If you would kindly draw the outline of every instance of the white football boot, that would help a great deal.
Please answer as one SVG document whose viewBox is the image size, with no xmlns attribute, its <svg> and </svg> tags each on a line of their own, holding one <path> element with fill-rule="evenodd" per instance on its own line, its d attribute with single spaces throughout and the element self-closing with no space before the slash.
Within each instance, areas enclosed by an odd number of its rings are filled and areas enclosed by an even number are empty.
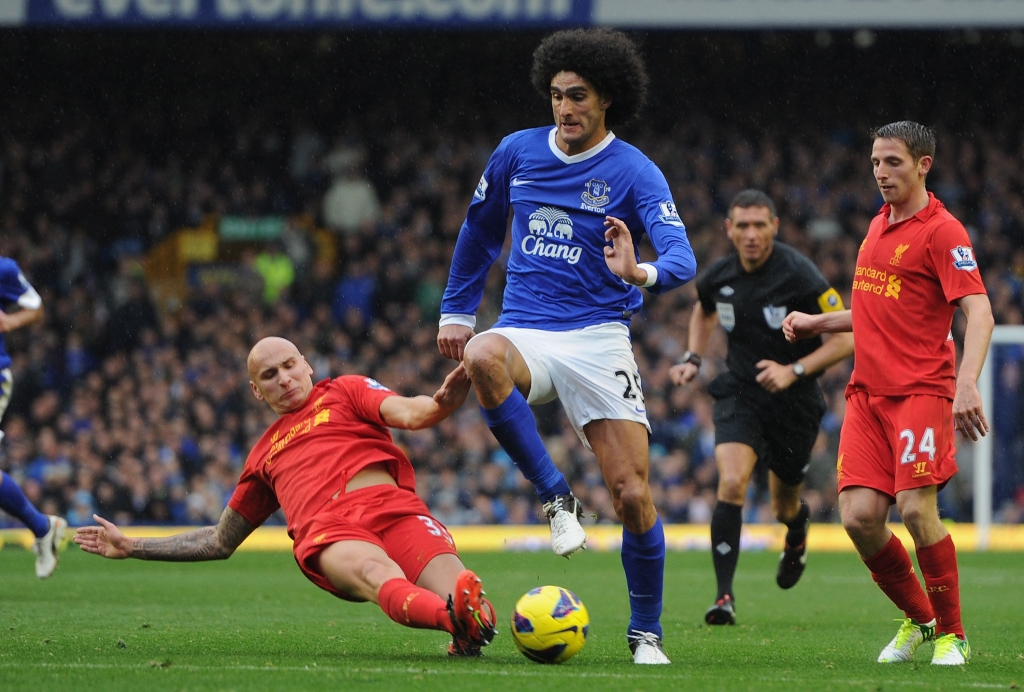
<svg viewBox="0 0 1024 692">
<path fill-rule="evenodd" d="M 66 519 L 55 516 L 48 516 L 49 530 L 44 536 L 36 539 L 32 550 L 36 554 L 35 569 L 37 577 L 45 579 L 52 575 L 58 564 L 58 550 L 62 546 L 67 525 Z"/>
<path fill-rule="evenodd" d="M 954 634 L 943 634 L 936 638 L 931 664 L 948 666 L 965 665 L 971 660 L 971 648 L 966 639 L 960 639 Z"/>
<path fill-rule="evenodd" d="M 579 521 L 583 514 L 582 504 L 570 493 L 563 495 L 559 495 L 542 506 L 549 521 L 551 533 L 551 546 L 554 553 L 560 556 L 568 557 L 577 550 L 585 548 L 586 534 Z"/>
<path fill-rule="evenodd" d="M 672 663 L 663 651 L 661 639 L 654 633 L 633 630 L 627 637 L 635 664 L 648 665 L 662 665 Z"/>
<path fill-rule="evenodd" d="M 930 623 L 921 624 L 910 618 L 905 618 L 902 623 L 896 635 L 882 651 L 877 659 L 878 663 L 897 663 L 910 661 L 914 653 L 921 644 L 934 638 L 936 622 L 934 618 Z"/>
</svg>

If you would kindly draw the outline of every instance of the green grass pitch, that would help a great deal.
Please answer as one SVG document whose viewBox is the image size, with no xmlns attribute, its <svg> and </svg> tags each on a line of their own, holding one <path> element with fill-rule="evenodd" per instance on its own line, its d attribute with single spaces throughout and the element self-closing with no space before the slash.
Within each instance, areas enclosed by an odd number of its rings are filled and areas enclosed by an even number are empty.
<svg viewBox="0 0 1024 692">
<path fill-rule="evenodd" d="M 965 669 L 934 669 L 929 665 L 931 644 L 924 644 L 914 663 L 884 667 L 873 660 L 896 630 L 898 613 L 877 589 L 853 553 L 812 554 L 802 582 L 785 593 L 774 584 L 776 554 L 743 553 L 737 577 L 739 626 L 711 629 L 701 622 L 715 591 L 710 556 L 700 553 L 669 553 L 667 564 L 664 628 L 672 666 L 643 668 L 632 665 L 623 637 L 629 614 L 619 554 L 590 552 L 567 561 L 548 554 L 465 554 L 465 562 L 479 573 L 499 613 L 501 632 L 480 660 L 449 660 L 443 653 L 448 639 L 440 633 L 402 628 L 390 622 L 374 605 L 339 602 L 305 581 L 288 553 L 239 553 L 225 563 L 181 564 L 106 561 L 71 548 L 64 554 L 57 573 L 45 583 L 34 578 L 31 554 L 19 549 L 0 551 L 0 689 L 7 691 L 96 690 L 334 690 L 393 689 L 455 692 L 534 689 L 627 690 L 896 690 L 1013 689 L 1024 682 L 1024 629 L 1021 625 L 1024 553 L 961 554 L 961 584 L 965 619 L 976 657 Z M 588 607 L 592 622 L 588 644 L 576 658 L 560 666 L 540 666 L 518 654 L 507 628 L 511 607 L 522 592 L 547 582 L 575 590 Z"/>
</svg>

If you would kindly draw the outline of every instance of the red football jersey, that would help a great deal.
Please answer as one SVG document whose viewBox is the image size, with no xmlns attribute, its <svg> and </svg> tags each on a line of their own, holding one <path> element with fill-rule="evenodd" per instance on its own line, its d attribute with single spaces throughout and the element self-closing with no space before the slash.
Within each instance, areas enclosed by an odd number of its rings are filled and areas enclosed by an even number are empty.
<svg viewBox="0 0 1024 692">
<path fill-rule="evenodd" d="M 290 537 L 297 539 L 303 526 L 333 499 L 343 495 L 349 479 L 370 463 L 384 462 L 398 486 L 415 492 L 415 478 L 412 465 L 393 439 L 380 414 L 381 401 L 396 394 L 371 378 L 360 376 L 344 376 L 317 383 L 302 408 L 282 416 L 270 426 L 250 452 L 238 484 L 228 505 L 254 525 L 259 525 L 279 507 L 283 508 Z"/>
<path fill-rule="evenodd" d="M 855 354 L 854 369 L 847 392 L 858 390 L 880 396 L 903 396 L 915 394 L 931 394 L 953 399 L 955 392 L 955 350 L 950 331 L 957 300 L 968 295 L 986 293 L 966 230 L 930 192 L 928 206 L 909 219 L 890 225 L 888 219 L 891 209 L 887 203 L 872 222 L 859 251 L 851 301 Z"/>
</svg>

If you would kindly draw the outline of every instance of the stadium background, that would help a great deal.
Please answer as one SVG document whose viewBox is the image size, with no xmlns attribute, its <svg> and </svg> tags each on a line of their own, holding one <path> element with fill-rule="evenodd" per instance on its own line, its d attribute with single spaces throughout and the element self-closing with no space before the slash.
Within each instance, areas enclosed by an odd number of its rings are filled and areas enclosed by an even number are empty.
<svg viewBox="0 0 1024 692">
<path fill-rule="evenodd" d="M 44 298 L 46 320 L 7 337 L 17 387 L 4 422 L 0 462 L 38 506 L 79 526 L 97 512 L 127 526 L 215 523 L 251 445 L 271 419 L 249 393 L 243 363 L 250 344 L 266 334 L 282 334 L 296 341 L 320 377 L 366 373 L 403 393 L 432 392 L 450 367 L 433 345 L 451 248 L 489 151 L 509 131 L 550 122 L 549 108 L 527 83 L 530 55 L 540 37 L 555 26 L 603 21 L 628 28 L 642 45 L 653 78 L 649 104 L 640 121 L 616 133 L 648 154 L 666 173 L 701 267 L 730 250 L 720 222 L 731 194 L 749 185 L 765 189 L 780 205 L 781 238 L 811 256 L 848 303 L 857 246 L 880 201 L 867 163 L 868 127 L 907 117 L 938 129 L 938 158 L 928 185 L 970 229 L 999 325 L 1024 323 L 1024 139 L 1018 77 L 1024 52 L 1024 2 L 860 1 L 780 2 L 420 2 L 120 2 L 0 0 L 0 122 L 0 254 L 15 258 Z M 666 371 L 682 351 L 694 292 L 691 285 L 662 297 L 649 296 L 632 329 L 652 423 L 652 482 L 656 504 L 668 523 L 701 525 L 710 519 L 716 480 L 709 398 L 702 390 L 672 388 Z M 397 434 L 417 469 L 420 492 L 438 518 L 450 525 L 537 524 L 541 513 L 531 492 L 470 405 L 434 430 Z M 995 351 L 995 521 L 1024 522 L 1024 347 Z M 535 410 L 549 449 L 598 523 L 616 521 L 593 456 L 583 449 L 556 404 Z M 816 521 L 837 520 L 834 461 L 850 364 L 840 364 L 821 379 L 829 406 L 812 462 L 806 495 Z M 943 517 L 971 521 L 971 446 L 962 446 L 960 475 L 941 495 Z M 504 277 L 496 265 L 480 312 L 482 326 L 496 319 Z M 748 522 L 771 521 L 761 474 L 746 507 Z M 722 366 L 725 340 L 716 337 L 701 374 L 703 386 Z"/>
</svg>

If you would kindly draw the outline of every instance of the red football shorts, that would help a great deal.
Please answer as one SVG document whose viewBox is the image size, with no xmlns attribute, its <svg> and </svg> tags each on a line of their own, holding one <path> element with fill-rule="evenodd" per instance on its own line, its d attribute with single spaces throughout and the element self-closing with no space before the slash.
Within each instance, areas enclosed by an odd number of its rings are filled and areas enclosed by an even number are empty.
<svg viewBox="0 0 1024 692">
<path fill-rule="evenodd" d="M 430 515 L 426 504 L 413 492 L 390 485 L 375 485 L 343 494 L 310 520 L 293 546 L 294 556 L 301 570 L 314 584 L 340 598 L 347 600 L 357 600 L 333 587 L 320 571 L 318 556 L 328 545 L 343 541 L 364 541 L 381 547 L 400 567 L 409 581 L 415 583 L 424 568 L 431 559 L 442 554 L 457 554 L 455 544 L 448 530 Z"/>
<path fill-rule="evenodd" d="M 913 395 L 902 397 L 871 396 L 861 391 L 854 391 L 847 399 L 847 407 L 841 433 L 837 466 L 838 489 L 857 486 L 873 488 L 895 499 L 896 493 L 903 490 L 936 485 L 941 489 L 956 472 L 952 402 L 944 397 L 925 395 Z"/>
</svg>

